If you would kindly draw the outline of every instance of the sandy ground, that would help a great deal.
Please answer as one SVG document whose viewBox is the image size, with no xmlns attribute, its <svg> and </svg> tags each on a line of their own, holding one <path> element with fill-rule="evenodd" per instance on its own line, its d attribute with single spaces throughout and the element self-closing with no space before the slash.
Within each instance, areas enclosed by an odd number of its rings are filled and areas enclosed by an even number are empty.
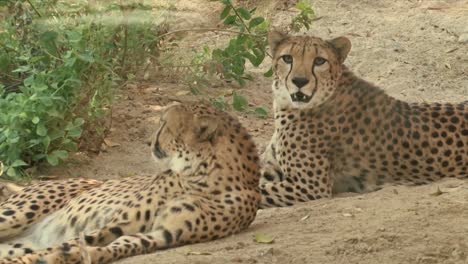
<svg viewBox="0 0 468 264">
<path fill-rule="evenodd" d="M 142 263 L 369 263 L 468 263 L 468 182 L 451 180 L 420 187 L 389 187 L 375 193 L 305 203 L 294 207 L 259 211 L 258 217 L 249 229 L 238 235 L 208 243 L 187 246 L 123 260 L 121 264 Z M 404 0 L 386 1 L 364 0 L 318 0 L 313 2 L 313 6 L 320 19 L 314 22 L 310 33 L 326 38 L 347 34 L 354 46 L 346 62 L 357 74 L 381 86 L 392 96 L 409 101 L 443 101 L 454 102 L 468 99 L 468 44 L 461 41 L 468 35 L 468 1 L 442 1 Z M 180 85 L 155 81 L 130 85 L 123 93 L 113 112 L 113 126 L 107 140 L 109 146 L 101 147 L 99 154 L 77 153 L 66 165 L 44 172 L 49 175 L 102 178 L 119 178 L 156 173 L 146 143 L 158 120 L 161 107 L 177 100 L 192 99 L 191 95 L 177 96 L 186 89 Z M 178 2 L 173 8 L 178 9 L 179 28 L 186 26 L 213 26 L 221 4 L 200 0 Z M 255 80 L 239 90 L 254 105 L 263 105 L 271 109 L 270 81 L 260 74 L 269 66 L 267 61 L 261 69 L 255 69 Z M 281 9 L 285 1 L 262 0 L 258 1 L 241 1 L 246 4 L 260 6 L 262 14 L 269 16 L 275 26 L 281 27 L 287 24 L 295 12 Z M 271 117 L 263 120 L 247 114 L 235 113 L 250 130 L 261 148 L 266 144 L 273 130 Z M 257 244 L 252 239 L 256 233 L 265 233 L 276 238 L 272 244 Z M 221 94 L 236 88 L 227 86 L 205 91 L 209 95 Z M 439 186 L 443 194 L 436 195 Z"/>
</svg>

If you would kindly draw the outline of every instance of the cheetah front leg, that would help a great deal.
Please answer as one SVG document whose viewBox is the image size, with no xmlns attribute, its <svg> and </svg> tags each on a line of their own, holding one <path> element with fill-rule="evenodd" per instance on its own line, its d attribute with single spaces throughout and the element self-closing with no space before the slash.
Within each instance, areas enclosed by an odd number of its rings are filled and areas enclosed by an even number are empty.
<svg viewBox="0 0 468 264">
<path fill-rule="evenodd" d="M 261 173 L 260 184 L 271 182 L 278 182 L 284 180 L 284 175 L 278 162 L 276 156 L 276 133 L 274 133 L 270 141 L 265 150 L 261 156 Z"/>
<path fill-rule="evenodd" d="M 299 168 L 290 164 L 286 164 L 288 167 L 287 173 L 284 180 L 280 182 L 274 182 L 261 184 L 260 188 L 262 196 L 260 207 L 260 209 L 275 207 L 282 207 L 291 206 L 300 202 L 304 202 L 324 198 L 330 198 L 332 195 L 332 189 L 333 181 L 330 175 L 330 166 L 328 161 L 321 157 L 309 158 L 311 166 L 306 168 Z"/>
</svg>

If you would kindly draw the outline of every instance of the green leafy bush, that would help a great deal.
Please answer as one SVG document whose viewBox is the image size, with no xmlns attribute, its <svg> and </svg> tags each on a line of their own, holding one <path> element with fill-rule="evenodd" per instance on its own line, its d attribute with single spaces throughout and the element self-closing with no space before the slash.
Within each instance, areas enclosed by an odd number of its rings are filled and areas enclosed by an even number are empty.
<svg viewBox="0 0 468 264">
<path fill-rule="evenodd" d="M 14 14 L 0 23 L 0 47 L 4 52 L 0 52 L 0 160 L 4 166 L 3 170 L 8 178 L 17 179 L 23 177 L 22 168 L 44 161 L 54 166 L 68 156 L 68 151 L 76 151 L 77 144 L 85 127 L 91 135 L 103 135 L 102 121 L 112 103 L 118 81 L 141 68 L 147 54 L 157 52 L 159 28 L 145 22 L 129 26 L 128 21 L 129 12 L 134 11 L 141 6 L 135 5 L 119 6 L 124 12 L 113 14 L 114 23 L 106 23 L 102 20 L 111 10 L 88 10 L 87 4 L 47 1 L 11 1 L 6 4 L 7 12 Z"/>
</svg>

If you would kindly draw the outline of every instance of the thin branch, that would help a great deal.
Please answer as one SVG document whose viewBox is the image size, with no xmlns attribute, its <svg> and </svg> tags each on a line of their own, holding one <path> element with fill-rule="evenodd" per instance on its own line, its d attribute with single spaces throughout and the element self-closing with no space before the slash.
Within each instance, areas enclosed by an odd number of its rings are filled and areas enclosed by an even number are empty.
<svg viewBox="0 0 468 264">
<path fill-rule="evenodd" d="M 240 20 L 249 34 L 252 34 L 248 27 L 245 23 L 243 18 L 240 15 L 232 4 L 231 1 L 228 1 L 228 3 L 232 10 L 233 10 L 235 14 Z"/>
<path fill-rule="evenodd" d="M 18 54 L 20 53 L 16 50 L 7 46 L 0 42 L 0 46 L 5 49 L 6 52 L 11 51 L 17 54 Z"/>
<path fill-rule="evenodd" d="M 31 7 L 32 7 L 36 14 L 40 17 L 42 17 L 41 13 L 36 8 L 32 3 L 30 0 L 27 0 L 27 1 Z"/>
<path fill-rule="evenodd" d="M 264 36 L 267 34 L 257 34 L 246 32 L 242 32 L 234 30 L 225 29 L 213 28 L 194 28 L 190 29 L 185 29 L 177 30 L 165 33 L 166 34 L 159 35 L 160 38 L 165 37 L 165 36 L 179 33 L 184 32 L 205 32 L 209 31 L 216 32 L 225 32 L 235 34 L 241 34 L 255 36 L 259 37 L 260 36 Z"/>
<path fill-rule="evenodd" d="M 161 65 L 157 67 L 164 68 L 188 68 L 196 66 L 201 66 L 205 64 L 199 63 L 194 63 L 196 64 L 179 65 Z"/>
</svg>

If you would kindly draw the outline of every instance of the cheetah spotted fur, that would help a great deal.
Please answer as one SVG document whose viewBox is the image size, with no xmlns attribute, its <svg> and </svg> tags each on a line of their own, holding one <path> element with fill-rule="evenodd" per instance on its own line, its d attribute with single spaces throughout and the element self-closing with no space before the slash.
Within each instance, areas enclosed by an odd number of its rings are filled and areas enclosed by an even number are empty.
<svg viewBox="0 0 468 264">
<path fill-rule="evenodd" d="M 327 41 L 311 36 L 292 36 L 270 31 L 268 39 L 273 56 L 272 64 L 275 78 L 273 86 L 275 130 L 271 140 L 262 157 L 263 169 L 261 181 L 262 202 L 261 208 L 287 206 L 306 201 L 329 197 L 334 193 L 345 192 L 365 192 L 375 190 L 386 184 L 425 184 L 447 177 L 468 178 L 468 101 L 456 104 L 443 103 L 407 103 L 388 96 L 383 90 L 355 75 L 343 64 L 351 48 L 348 38 L 342 37 Z"/>
<path fill-rule="evenodd" d="M 41 183 L 24 188 L 10 197 L 0 205 L 0 263 L 106 263 L 130 256 L 152 252 L 156 250 L 225 237 L 247 228 L 254 219 L 260 202 L 259 182 L 260 174 L 259 158 L 253 140 L 236 119 L 203 103 L 171 106 L 163 113 L 152 143 L 152 154 L 157 164 L 164 172 L 156 176 L 142 176 L 102 182 L 91 180 L 72 180 Z"/>
</svg>

